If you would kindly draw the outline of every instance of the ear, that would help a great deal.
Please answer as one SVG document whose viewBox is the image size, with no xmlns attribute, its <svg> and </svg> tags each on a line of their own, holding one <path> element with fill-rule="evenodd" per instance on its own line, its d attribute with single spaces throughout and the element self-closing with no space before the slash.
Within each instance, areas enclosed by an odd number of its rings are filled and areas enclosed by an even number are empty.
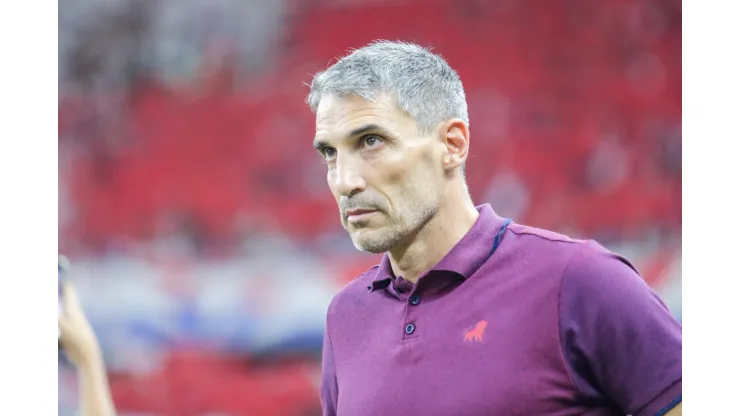
<svg viewBox="0 0 740 416">
<path fill-rule="evenodd" d="M 442 161 L 444 170 L 449 171 L 456 169 L 463 165 L 467 159 L 469 148 L 469 128 L 463 120 L 454 118 L 442 123 L 440 127 L 440 138 L 444 146 L 445 150 L 442 155 Z"/>
</svg>

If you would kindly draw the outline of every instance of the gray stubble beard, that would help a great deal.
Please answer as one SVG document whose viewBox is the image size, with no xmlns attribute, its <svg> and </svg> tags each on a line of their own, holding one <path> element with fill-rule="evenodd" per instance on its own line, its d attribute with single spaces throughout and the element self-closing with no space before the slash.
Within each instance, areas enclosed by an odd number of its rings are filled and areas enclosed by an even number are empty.
<svg viewBox="0 0 740 416">
<path fill-rule="evenodd" d="M 409 243 L 413 236 L 417 234 L 429 221 L 437 213 L 437 203 L 433 201 L 422 207 L 414 207 L 415 209 L 409 211 L 413 214 L 406 222 L 402 217 L 390 225 L 386 232 L 373 239 L 365 239 L 361 242 L 357 241 L 350 233 L 355 248 L 361 251 L 376 254 L 387 252 L 401 244 Z"/>
</svg>

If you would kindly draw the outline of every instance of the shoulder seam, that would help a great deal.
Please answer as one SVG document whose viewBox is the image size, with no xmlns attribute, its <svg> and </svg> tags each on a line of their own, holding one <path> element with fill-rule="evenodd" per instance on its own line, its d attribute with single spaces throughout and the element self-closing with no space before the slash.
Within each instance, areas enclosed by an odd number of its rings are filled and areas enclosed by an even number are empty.
<svg viewBox="0 0 740 416">
<path fill-rule="evenodd" d="M 525 235 L 536 237 L 545 240 L 553 242 L 559 242 L 571 244 L 575 244 L 582 243 L 584 240 L 578 240 L 565 236 L 569 239 L 554 239 L 543 236 L 532 232 L 526 231 L 517 231 L 513 229 L 509 228 L 508 230 L 515 234 L 520 236 Z"/>
<path fill-rule="evenodd" d="M 568 359 L 564 346 L 564 341 L 561 323 L 562 317 L 561 310 L 563 289 L 566 276 L 575 258 L 579 257 L 582 255 L 585 246 L 581 246 L 570 256 L 562 271 L 560 281 L 560 286 L 558 291 L 557 314 L 557 318 L 558 348 L 566 370 L 570 378 L 576 393 L 580 395 L 581 392 L 575 377 L 573 369 Z"/>
</svg>

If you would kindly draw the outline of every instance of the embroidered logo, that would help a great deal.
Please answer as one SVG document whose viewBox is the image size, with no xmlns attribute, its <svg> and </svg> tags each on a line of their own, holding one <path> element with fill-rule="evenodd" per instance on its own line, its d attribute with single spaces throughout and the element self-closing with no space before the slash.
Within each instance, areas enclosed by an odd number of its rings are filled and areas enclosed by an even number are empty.
<svg viewBox="0 0 740 416">
<path fill-rule="evenodd" d="M 473 329 L 467 330 L 464 332 L 464 336 L 463 340 L 467 342 L 481 342 L 483 339 L 483 335 L 488 324 L 487 320 L 482 320 L 477 323 Z"/>
</svg>

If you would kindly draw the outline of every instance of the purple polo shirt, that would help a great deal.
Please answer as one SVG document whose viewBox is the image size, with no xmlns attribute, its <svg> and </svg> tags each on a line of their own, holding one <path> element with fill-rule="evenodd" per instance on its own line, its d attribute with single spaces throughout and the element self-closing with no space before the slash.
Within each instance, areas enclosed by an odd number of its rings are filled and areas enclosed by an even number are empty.
<svg viewBox="0 0 740 416">
<path fill-rule="evenodd" d="M 513 223 L 505 227 L 505 220 L 497 216 L 489 205 L 484 205 L 474 226 L 437 266 L 422 275 L 415 285 L 393 275 L 388 258 L 349 284 L 334 298 L 329 307 L 323 357 L 322 400 L 324 415 L 359 416 L 423 415 L 427 416 L 536 415 L 661 415 L 681 400 L 682 378 L 682 327 L 627 261 L 591 241 L 574 240 L 558 234 Z M 498 234 L 500 244 L 492 250 Z"/>
</svg>

